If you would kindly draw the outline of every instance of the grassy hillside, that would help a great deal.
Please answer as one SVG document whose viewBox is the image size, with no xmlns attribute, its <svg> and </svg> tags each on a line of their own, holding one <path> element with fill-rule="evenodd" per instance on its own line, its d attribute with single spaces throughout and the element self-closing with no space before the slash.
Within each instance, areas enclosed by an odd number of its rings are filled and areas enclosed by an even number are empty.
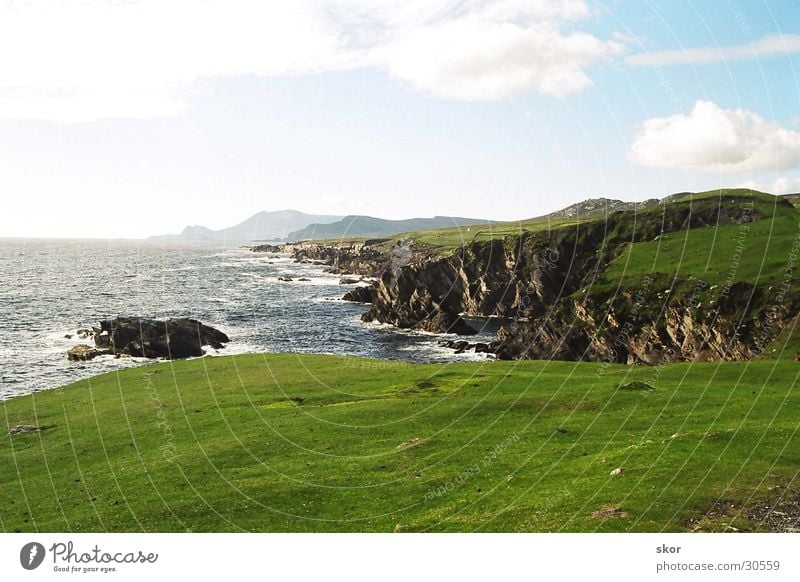
<svg viewBox="0 0 800 582">
<path fill-rule="evenodd" d="M 427 245 L 436 250 L 443 252 L 451 251 L 466 243 L 499 239 L 509 236 L 517 236 L 523 233 L 548 231 L 572 227 L 578 224 L 588 222 L 603 222 L 612 214 L 623 212 L 623 210 L 605 211 L 605 206 L 599 205 L 591 210 L 585 210 L 577 217 L 567 211 L 579 204 L 549 215 L 518 221 L 471 225 L 464 227 L 430 229 L 403 233 L 393 238 L 411 238 L 420 244 Z M 642 221 L 665 214 L 665 207 L 675 203 L 695 205 L 698 209 L 703 206 L 716 204 L 719 199 L 728 196 L 737 196 L 751 199 L 755 207 L 769 217 L 775 212 L 782 215 L 791 210 L 788 206 L 783 206 L 784 198 L 748 189 L 720 189 L 705 192 L 677 194 L 667 197 L 662 204 L 649 201 L 637 210 L 627 210 L 633 222 L 638 215 Z"/>
<path fill-rule="evenodd" d="M 793 240 L 800 234 L 798 223 L 800 212 L 792 207 L 776 203 L 781 201 L 774 196 L 751 192 L 749 196 L 753 207 L 753 216 L 761 217 L 751 222 L 682 230 L 663 234 L 657 240 L 632 244 L 610 266 L 604 275 L 607 280 L 617 282 L 651 273 L 660 273 L 675 276 L 693 276 L 701 278 L 711 285 L 723 284 L 730 276 L 735 281 L 747 281 L 754 284 L 773 283 L 781 278 Z M 696 203 L 714 201 L 714 193 L 692 197 Z M 654 210 L 648 210 L 646 214 L 653 214 Z"/>
<path fill-rule="evenodd" d="M 152 365 L 108 374 L 63 388 L 2 402 L 3 433 L 22 423 L 47 427 L 41 432 L 0 437 L 1 496 L 0 531 L 607 531 L 761 530 L 777 528 L 763 508 L 781 507 L 798 496 L 795 480 L 800 462 L 798 365 L 792 361 L 630 367 L 566 362 L 503 362 L 421 365 L 322 356 L 285 354 L 218 357 Z M 654 390 L 619 389 L 635 379 L 649 384 Z M 625 468 L 621 475 L 609 475 L 617 467 Z"/>
</svg>

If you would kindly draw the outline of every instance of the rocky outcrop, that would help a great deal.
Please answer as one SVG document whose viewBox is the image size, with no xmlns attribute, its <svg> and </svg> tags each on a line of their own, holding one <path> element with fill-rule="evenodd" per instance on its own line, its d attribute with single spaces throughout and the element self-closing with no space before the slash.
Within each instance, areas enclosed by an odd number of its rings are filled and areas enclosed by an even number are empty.
<svg viewBox="0 0 800 582">
<path fill-rule="evenodd" d="M 375 288 L 371 285 L 361 285 L 355 287 L 343 295 L 342 300 L 361 303 L 372 303 L 375 297 Z"/>
<path fill-rule="evenodd" d="M 377 277 L 386 271 L 395 272 L 406 265 L 419 260 L 430 254 L 428 249 L 414 245 L 411 240 L 397 240 L 373 239 L 364 241 L 344 241 L 337 243 L 320 243 L 304 242 L 284 245 L 283 250 L 292 254 L 296 261 L 301 262 L 327 265 L 326 272 L 346 275 L 357 275 L 363 277 Z"/>
<path fill-rule="evenodd" d="M 103 350 L 107 350 L 116 355 L 126 355 L 135 357 L 179 359 L 204 355 L 203 346 L 210 346 L 217 349 L 223 348 L 224 344 L 230 341 L 227 335 L 216 329 L 190 318 L 169 319 L 165 321 L 140 318 L 118 317 L 118 318 L 101 322 L 99 332 L 94 336 L 96 347 Z"/>
<path fill-rule="evenodd" d="M 263 245 L 258 245 L 250 248 L 254 252 L 279 253 L 285 252 L 283 245 L 261 244 Z"/>
<path fill-rule="evenodd" d="M 457 354 L 461 354 L 470 351 L 474 351 L 474 353 L 491 353 L 489 344 L 481 342 L 473 343 L 463 340 L 449 340 L 439 344 L 443 347 L 446 347 L 453 350 Z"/>
<path fill-rule="evenodd" d="M 501 329 L 492 347 L 499 359 L 549 359 L 599 361 L 633 364 L 640 363 L 653 365 L 678 361 L 744 360 L 756 356 L 779 332 L 785 318 L 771 312 L 762 290 L 748 283 L 738 283 L 730 288 L 709 289 L 698 279 L 684 279 L 671 288 L 661 286 L 665 281 L 656 283 L 645 281 L 635 296 L 625 293 L 604 302 L 601 297 L 587 295 L 564 298 L 543 316 L 515 322 Z M 796 313 L 800 304 L 795 298 L 784 305 L 787 313 Z"/>
<path fill-rule="evenodd" d="M 375 297 L 369 311 L 362 316 L 363 321 L 389 323 L 398 327 L 438 333 L 454 333 L 468 335 L 477 333 L 460 317 L 461 307 L 461 299 L 464 295 L 463 282 L 451 263 L 446 259 L 431 260 L 416 264 L 410 264 L 395 271 L 385 271 L 376 283 Z"/>
<path fill-rule="evenodd" d="M 582 218 L 602 217 L 614 212 L 645 209 L 659 204 L 659 199 L 650 199 L 639 202 L 628 202 L 615 199 L 601 198 L 592 198 L 573 204 L 555 212 L 545 215 L 551 219 Z"/>
<path fill-rule="evenodd" d="M 98 348 L 83 344 L 74 346 L 68 350 L 67 355 L 68 359 L 72 361 L 89 361 L 99 356 L 111 353 L 111 351 L 107 349 L 98 349 Z"/>
</svg>

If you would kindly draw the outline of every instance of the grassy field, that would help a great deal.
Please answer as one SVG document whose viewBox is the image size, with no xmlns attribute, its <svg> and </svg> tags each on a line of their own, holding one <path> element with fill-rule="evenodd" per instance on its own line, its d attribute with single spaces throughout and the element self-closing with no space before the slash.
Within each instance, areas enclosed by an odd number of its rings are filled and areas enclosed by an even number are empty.
<svg viewBox="0 0 800 582">
<path fill-rule="evenodd" d="M 771 530 L 753 511 L 796 498 L 800 463 L 798 363 L 787 360 L 672 365 L 652 368 L 564 362 L 499 362 L 420 365 L 312 355 L 275 354 L 220 357 L 160 363 L 107 374 L 63 388 L 2 402 L 3 434 L 22 423 L 44 427 L 44 431 L 0 437 L 1 531 L 684 531 Z M 635 380 L 645 382 L 652 390 L 619 388 Z"/>
<path fill-rule="evenodd" d="M 478 241 L 487 241 L 510 236 L 517 236 L 526 232 L 537 232 L 564 227 L 573 226 L 581 222 L 577 219 L 559 219 L 538 218 L 517 222 L 503 222 L 490 224 L 421 231 L 395 236 L 393 239 L 412 238 L 416 243 L 427 246 L 436 251 L 445 252 L 453 250 L 463 244 Z"/>
<path fill-rule="evenodd" d="M 606 270 L 604 279 L 615 284 L 627 284 L 626 278 L 635 279 L 643 274 L 660 273 L 676 277 L 692 275 L 712 285 L 724 284 L 729 278 L 733 281 L 745 281 L 755 284 L 770 284 L 780 280 L 787 265 L 787 255 L 800 232 L 800 211 L 792 207 L 776 206 L 772 196 L 754 193 L 750 198 L 753 203 L 753 213 L 758 212 L 761 218 L 752 222 L 683 230 L 662 234 L 657 240 L 632 244 Z M 706 194 L 695 199 L 710 198 Z"/>
</svg>

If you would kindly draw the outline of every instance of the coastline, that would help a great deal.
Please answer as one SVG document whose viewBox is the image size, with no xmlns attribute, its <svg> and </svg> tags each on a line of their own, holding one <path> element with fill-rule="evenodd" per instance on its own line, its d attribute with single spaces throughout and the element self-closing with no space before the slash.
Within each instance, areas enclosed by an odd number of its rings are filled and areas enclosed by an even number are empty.
<svg viewBox="0 0 800 582">
<path fill-rule="evenodd" d="M 226 332 L 232 340 L 219 354 L 288 351 L 345 353 L 355 356 L 422 358 L 432 338 L 361 322 L 362 305 L 339 300 L 353 285 L 340 285 L 341 275 L 321 272 L 324 266 L 294 262 L 287 254 L 273 261 L 242 247 L 224 249 L 216 245 L 172 245 L 165 251 L 161 246 L 97 241 L 74 241 L 66 245 L 51 241 L 31 241 L 0 244 L 0 258 L 7 266 L 0 275 L 4 299 L 0 315 L 0 353 L 4 361 L 0 373 L 0 392 L 3 396 L 52 388 L 107 370 L 136 365 L 136 360 L 117 360 L 105 355 L 91 362 L 68 362 L 66 353 L 75 345 L 87 342 L 77 336 L 77 329 L 96 327 L 100 321 L 120 315 L 156 318 L 192 317 Z M 293 274 L 294 282 L 278 281 L 283 274 Z M 448 355 L 436 352 L 433 359 L 443 359 Z M 396 347 L 410 348 L 397 354 Z"/>
</svg>

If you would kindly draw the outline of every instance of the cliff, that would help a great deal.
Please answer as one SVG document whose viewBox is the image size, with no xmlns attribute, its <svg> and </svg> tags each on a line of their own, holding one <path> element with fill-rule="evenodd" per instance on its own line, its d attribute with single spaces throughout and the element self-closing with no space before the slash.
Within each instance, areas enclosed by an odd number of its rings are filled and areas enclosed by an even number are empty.
<svg viewBox="0 0 800 582">
<path fill-rule="evenodd" d="M 461 316 L 497 316 L 505 321 L 490 349 L 500 359 L 554 359 L 656 364 L 675 361 L 748 359 L 761 353 L 800 307 L 793 274 L 785 269 L 792 248 L 784 248 L 781 236 L 790 237 L 796 229 L 798 213 L 787 200 L 746 190 L 735 190 L 697 195 L 682 195 L 639 210 L 613 212 L 604 217 L 554 229 L 528 232 L 502 238 L 468 242 L 448 253 L 430 252 L 409 239 L 344 244 L 336 246 L 314 245 L 294 250 L 300 260 L 323 260 L 339 271 L 377 276 L 372 305 L 362 319 L 433 332 L 475 333 Z M 736 236 L 742 237 L 741 249 L 731 243 Z M 745 276 L 758 268 L 756 281 Z M 785 223 L 788 231 L 782 234 L 775 230 Z M 768 269 L 758 266 L 769 258 Z M 648 265 L 664 262 L 652 271 Z"/>
</svg>

